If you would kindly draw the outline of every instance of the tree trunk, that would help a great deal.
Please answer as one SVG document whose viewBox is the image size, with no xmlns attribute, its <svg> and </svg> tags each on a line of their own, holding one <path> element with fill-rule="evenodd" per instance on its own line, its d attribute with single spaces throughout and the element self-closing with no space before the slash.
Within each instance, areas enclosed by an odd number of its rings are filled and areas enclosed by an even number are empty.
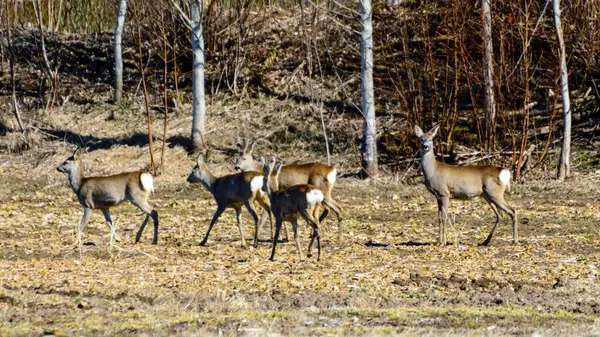
<svg viewBox="0 0 600 337">
<path fill-rule="evenodd" d="M 367 175 L 372 177 L 376 176 L 378 172 L 376 134 L 375 105 L 374 99 L 373 76 L 373 37 L 371 0 L 359 0 L 360 14 L 360 19 L 362 27 L 361 38 L 361 75 L 362 113 L 364 117 L 362 149 L 362 163 L 363 169 Z"/>
<path fill-rule="evenodd" d="M 8 38 L 9 58 L 9 63 L 11 80 L 12 94 L 12 101 L 16 120 L 20 131 L 24 132 L 25 130 L 20 114 L 19 106 L 16 94 L 16 89 L 14 68 L 15 58 L 13 45 L 11 28 L 10 27 L 6 30 L 8 31 L 7 38 Z"/>
<path fill-rule="evenodd" d="M 115 80 L 114 103 L 120 103 L 122 99 L 123 83 L 123 70 L 122 47 L 122 36 L 125 20 L 127 9 L 127 4 L 126 0 L 120 0 L 117 19 L 117 22 L 114 33 L 114 48 L 115 76 L 114 80 Z"/>
<path fill-rule="evenodd" d="M 490 0 L 482 0 L 482 7 L 483 35 L 483 42 L 485 47 L 484 66 L 485 96 L 485 131 L 486 139 L 485 141 L 487 149 L 491 150 L 493 146 L 495 134 L 494 130 L 496 110 L 495 109 L 494 86 L 493 57 L 492 28 L 492 23 L 490 5 Z"/>
<path fill-rule="evenodd" d="M 558 179 L 562 181 L 563 180 L 570 175 L 570 153 L 571 131 L 571 116 L 570 101 L 568 83 L 568 75 L 565 52 L 565 44 L 563 38 L 563 34 L 561 20 L 560 0 L 553 0 L 553 5 L 555 26 L 559 45 L 560 59 L 561 87 L 561 93 L 563 104 L 564 130 L 563 139 L 563 144 L 559 163 L 558 174 Z"/>
<path fill-rule="evenodd" d="M 205 106 L 204 68 L 205 63 L 203 33 L 203 18 L 202 13 L 204 9 L 204 0 L 191 0 L 192 43 L 193 59 L 192 81 L 193 85 L 193 103 L 192 139 L 192 147 L 195 149 L 201 149 L 205 147 L 204 140 L 206 107 Z"/>
</svg>

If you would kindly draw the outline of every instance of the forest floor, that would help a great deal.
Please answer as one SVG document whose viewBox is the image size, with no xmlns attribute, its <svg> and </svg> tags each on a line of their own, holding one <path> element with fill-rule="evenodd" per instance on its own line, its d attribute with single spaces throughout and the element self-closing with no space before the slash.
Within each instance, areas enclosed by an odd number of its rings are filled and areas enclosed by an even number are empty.
<svg viewBox="0 0 600 337">
<path fill-rule="evenodd" d="M 191 120 L 189 104 L 171 110 L 168 124 L 164 162 L 155 181 L 156 191 L 150 199 L 160 216 L 159 242 L 151 246 L 152 226 L 148 226 L 139 245 L 132 242 L 143 215 L 134 207 L 125 203 L 112 211 L 121 241 L 111 248 L 102 214 L 95 212 L 84 233 L 81 251 L 75 244 L 75 229 L 83 213 L 64 175 L 55 168 L 72 153 L 76 144 L 85 144 L 87 152 L 83 155 L 86 175 L 102 175 L 149 168 L 146 115 L 140 91 L 128 90 L 126 105 L 111 105 L 110 75 L 96 84 L 93 71 L 86 77 L 63 78 L 63 87 L 69 90 L 51 111 L 44 111 L 34 88 L 42 75 L 38 69 L 20 73 L 20 85 L 32 87 L 20 93 L 25 123 L 34 127 L 24 139 L 8 111 L 0 117 L 0 336 L 8 335 L 315 335 L 401 335 L 490 336 L 513 335 L 547 336 L 570 335 L 587 336 L 600 335 L 600 239 L 599 174 L 585 165 L 596 157 L 574 147 L 574 175 L 563 184 L 547 178 L 553 174 L 542 168 L 513 185 L 506 198 L 519 212 L 520 244 L 512 245 L 512 231 L 506 216 L 489 247 L 477 246 L 486 238 L 495 218 L 484 200 L 450 202 L 453 225 L 448 228 L 448 246 L 437 247 L 437 209 L 435 198 L 424 188 L 416 165 L 401 163 L 399 174 L 409 177 L 407 185 L 395 182 L 394 166 L 382 164 L 382 175 L 376 182 L 354 179 L 357 165 L 356 139 L 360 139 L 361 115 L 328 111 L 324 123 L 333 146 L 331 160 L 341 174 L 332 195 L 345 209 L 343 239 L 338 243 L 336 223 L 331 216 L 322 223 L 322 261 L 305 257 L 309 234 L 306 224 L 300 223 L 300 235 L 304 258 L 299 259 L 293 242 L 278 245 L 277 262 L 269 262 L 270 246 L 267 228 L 257 249 L 241 247 L 233 210 L 226 212 L 212 232 L 206 247 L 198 247 L 216 207 L 211 195 L 198 185 L 189 185 L 185 180 L 196 159 L 185 151 Z M 303 101 L 260 94 L 255 97 L 214 95 L 208 96 L 207 141 L 214 150 L 209 165 L 217 174 L 233 173 L 233 159 L 228 153 L 238 135 L 269 138 L 256 146 L 256 154 L 275 155 L 285 162 L 325 161 L 321 124 L 313 107 Z M 161 163 L 163 116 L 159 97 L 152 100 L 155 161 Z M 243 213 L 245 235 L 249 242 L 255 232 L 248 213 Z M 10 106 L 10 92 L 5 84 L 0 91 L 0 103 Z M 389 124 L 398 125 L 401 119 L 389 117 Z M 84 61 L 73 68 L 86 70 Z"/>
<path fill-rule="evenodd" d="M 448 246 L 437 247 L 436 202 L 422 184 L 400 185 L 385 179 L 375 184 L 351 178 L 340 178 L 333 195 L 346 209 L 342 242 L 336 240 L 336 224 L 330 216 L 323 224 L 323 260 L 305 257 L 309 232 L 302 222 L 300 234 L 304 258 L 300 260 L 292 243 L 279 244 L 276 263 L 268 261 L 270 250 L 267 228 L 258 249 L 241 248 L 233 211 L 227 211 L 213 231 L 206 247 L 198 246 L 216 206 L 210 195 L 200 186 L 187 184 L 184 179 L 194 164 L 182 148 L 168 148 L 166 173 L 156 179 L 157 192 L 150 198 L 161 216 L 159 245 L 150 245 L 152 229 L 149 225 L 139 244 L 133 245 L 134 235 L 144 216 L 132 205 L 122 205 L 112 211 L 122 241 L 111 249 L 103 216 L 96 212 L 85 231 L 82 251 L 75 244 L 75 227 L 83 213 L 64 176 L 54 169 L 72 150 L 68 144 L 47 144 L 18 155 L 0 155 L 0 302 L 0 335 L 125 335 L 130 334 L 161 335 L 439 335 L 596 335 L 600 333 L 599 231 L 598 174 L 579 175 L 563 184 L 552 181 L 531 181 L 513 186 L 507 200 L 519 210 L 521 242 L 514 246 L 507 216 L 489 247 L 479 247 L 494 222 L 493 213 L 483 200 L 450 203 L 454 224 L 449 229 Z M 84 155 L 88 173 L 102 174 L 119 172 L 124 164 L 134 166 L 147 161 L 147 150 L 134 146 L 118 146 L 112 149 L 92 151 Z M 217 157 L 211 165 L 217 171 L 231 171 L 231 161 Z M 243 215 L 247 240 L 255 231 L 247 213 Z"/>
</svg>

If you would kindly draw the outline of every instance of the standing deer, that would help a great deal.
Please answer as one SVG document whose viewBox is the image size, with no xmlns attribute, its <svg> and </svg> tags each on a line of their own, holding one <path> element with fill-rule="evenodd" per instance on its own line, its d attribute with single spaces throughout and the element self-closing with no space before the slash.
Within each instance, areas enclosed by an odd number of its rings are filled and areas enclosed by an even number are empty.
<svg viewBox="0 0 600 337">
<path fill-rule="evenodd" d="M 295 185 L 306 184 L 314 185 L 323 192 L 324 196 L 323 205 L 325 206 L 323 212 L 319 218 L 319 223 L 325 219 L 330 209 L 336 214 L 338 222 L 338 241 L 341 241 L 342 235 L 342 207 L 332 198 L 331 193 L 336 181 L 337 173 L 336 168 L 320 163 L 305 163 L 307 164 L 287 165 L 282 167 L 279 182 L 281 188 L 287 188 Z M 238 153 L 235 164 L 235 169 L 242 172 L 251 171 L 256 171 L 261 172 L 263 169 L 260 163 L 254 160 L 252 153 L 255 142 L 248 143 L 245 138 L 243 141 L 238 143 Z M 260 227 L 266 219 L 266 215 L 264 211 L 261 216 Z"/>
<path fill-rule="evenodd" d="M 68 179 L 71 186 L 84 210 L 84 214 L 79 226 L 77 234 L 78 243 L 81 244 L 81 234 L 92 214 L 94 209 L 100 209 L 103 213 L 111 231 L 111 242 L 116 239 L 116 230 L 111 218 L 110 208 L 119 204 L 126 200 L 130 202 L 147 215 L 137 233 L 135 243 L 139 242 L 142 233 L 150 217 L 154 220 L 154 235 L 152 244 L 156 246 L 158 238 L 158 214 L 148 203 L 148 198 L 154 190 L 153 176 L 149 173 L 141 171 L 129 172 L 110 176 L 94 177 L 84 177 L 81 162 L 80 148 L 74 154 L 57 167 L 58 171 L 68 174 Z"/>
<path fill-rule="evenodd" d="M 199 154 L 196 165 L 186 180 L 190 183 L 195 183 L 200 182 L 213 196 L 217 204 L 217 209 L 211 221 L 204 238 L 199 245 L 205 245 L 208 239 L 210 232 L 220 216 L 226 208 L 234 208 L 236 213 L 236 217 L 239 230 L 241 237 L 241 243 L 242 247 L 246 247 L 242 225 L 242 207 L 244 205 L 253 218 L 255 226 L 254 247 L 257 247 L 260 228 L 258 225 L 258 217 L 254 205 L 255 199 L 270 216 L 271 212 L 268 198 L 262 190 L 263 178 L 262 174 L 258 172 L 245 172 L 217 177 L 211 173 L 206 164 L 206 154 Z"/>
<path fill-rule="evenodd" d="M 455 166 L 436 161 L 433 149 L 433 140 L 440 126 L 436 126 L 425 134 L 420 127 L 415 125 L 415 133 L 420 143 L 420 161 L 427 189 L 437 198 L 439 214 L 439 245 L 446 246 L 446 228 L 448 204 L 450 199 L 460 199 L 467 200 L 481 195 L 487 201 L 496 215 L 496 221 L 489 235 L 481 245 L 488 246 L 501 218 L 498 207 L 511 216 L 513 224 L 513 243 L 518 243 L 517 212 L 504 201 L 504 192 L 510 183 L 511 175 L 509 170 L 494 166 Z"/>
<path fill-rule="evenodd" d="M 291 222 L 293 227 L 294 238 L 298 253 L 300 258 L 302 258 L 298 237 L 298 220 L 301 216 L 312 228 L 311 240 L 308 249 L 307 257 L 312 257 L 311 251 L 313 243 L 316 237 L 318 251 L 317 260 L 320 260 L 321 252 L 321 247 L 318 220 L 318 211 L 324 199 L 324 195 L 322 191 L 315 186 L 308 184 L 295 185 L 281 190 L 279 188 L 279 180 L 282 169 L 282 163 L 276 163 L 274 156 L 268 163 L 264 163 L 264 159 L 262 159 L 264 176 L 263 190 L 267 192 L 276 224 L 270 260 L 274 261 L 277 242 L 283 221 Z"/>
</svg>

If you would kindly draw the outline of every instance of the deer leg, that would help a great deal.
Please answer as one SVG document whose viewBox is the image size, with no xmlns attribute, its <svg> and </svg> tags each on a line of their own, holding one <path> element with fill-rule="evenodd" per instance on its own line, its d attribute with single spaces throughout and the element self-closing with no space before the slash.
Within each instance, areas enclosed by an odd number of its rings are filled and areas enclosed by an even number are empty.
<svg viewBox="0 0 600 337">
<path fill-rule="evenodd" d="M 250 200 L 246 200 L 245 199 L 244 204 L 248 211 L 251 215 L 254 221 L 255 227 L 254 247 L 256 248 L 258 244 L 258 236 L 260 228 L 259 227 L 259 219 L 254 205 L 252 201 Z M 243 244 L 245 245 L 245 241 Z M 241 232 L 241 227 L 240 230 Z"/>
<path fill-rule="evenodd" d="M 496 204 L 497 207 L 501 209 L 505 212 L 512 218 L 513 228 L 513 244 L 517 244 L 518 242 L 518 232 L 517 215 L 517 211 L 514 209 L 501 197 L 502 198 L 491 198 L 491 201 Z"/>
<path fill-rule="evenodd" d="M 94 211 L 90 208 L 84 208 L 84 214 L 77 229 L 77 244 L 80 245 L 82 244 L 81 238 L 83 230 L 84 230 L 93 212 Z"/>
<path fill-rule="evenodd" d="M 294 239 L 299 257 L 300 261 L 302 258 L 301 249 L 300 247 L 298 235 L 298 221 L 296 220 L 292 222 L 293 233 L 294 235 Z"/>
<path fill-rule="evenodd" d="M 208 229 L 203 239 L 199 244 L 199 246 L 204 246 L 206 243 L 208 239 L 210 232 L 212 229 L 212 228 L 217 221 L 221 214 L 224 212 L 225 208 L 219 206 L 216 211 L 211 221 Z"/>
<path fill-rule="evenodd" d="M 321 245 L 319 231 L 319 226 L 313 217 L 311 213 L 310 213 L 306 210 L 302 210 L 300 213 L 307 223 L 312 227 L 313 231 L 311 241 L 309 245 L 308 250 L 307 257 L 311 257 L 312 255 L 311 251 L 312 249 L 312 245 L 316 237 L 317 243 L 317 252 L 318 250 L 317 261 L 321 260 L 320 259 L 321 253 Z"/>
<path fill-rule="evenodd" d="M 270 227 L 271 229 L 270 233 L 271 237 L 272 240 L 274 233 L 274 224 L 272 220 L 271 216 L 267 210 L 266 210 L 263 205 L 263 211 L 260 218 L 259 225 L 258 229 L 262 229 L 267 219 L 267 215 L 269 218 L 271 223 Z M 258 239 L 258 234 L 255 234 L 256 238 L 257 241 Z"/>
<path fill-rule="evenodd" d="M 149 220 L 149 218 L 153 218 L 154 228 L 154 232 L 152 244 L 156 246 L 158 239 L 158 232 L 159 220 L 158 213 L 146 202 L 139 202 L 132 199 L 132 203 L 146 214 L 146 217 L 139 229 L 136 235 L 135 243 L 138 243 L 145 228 Z"/>
<path fill-rule="evenodd" d="M 500 221 L 501 216 L 496 205 L 487 198 L 486 199 L 494 212 L 496 216 L 496 221 L 489 234 L 485 241 L 480 244 L 482 246 L 487 246 L 489 245 L 497 227 Z"/>
<path fill-rule="evenodd" d="M 270 257 L 269 260 L 274 261 L 275 261 L 274 255 L 275 256 L 276 247 L 278 239 L 282 224 L 282 222 L 280 219 L 276 218 L 275 232 L 273 240 L 272 248 L 272 252 Z"/>
<path fill-rule="evenodd" d="M 439 246 L 446 246 L 446 233 L 447 213 L 449 201 L 449 197 L 438 197 L 439 222 L 440 227 L 439 228 Z"/>
<path fill-rule="evenodd" d="M 119 243 L 119 239 L 117 238 L 116 229 L 111 218 L 111 214 L 109 209 L 102 209 L 103 213 L 106 220 L 109 226 L 110 230 L 110 244 L 112 245 L 115 241 Z"/>
<path fill-rule="evenodd" d="M 274 231 L 274 224 L 273 215 L 269 204 L 266 203 L 260 199 L 257 199 L 257 200 L 263 209 L 263 212 L 262 212 L 260 221 L 257 228 L 256 229 L 255 233 L 254 246 L 256 248 L 258 244 L 259 236 L 260 231 L 263 226 L 263 225 L 266 220 L 267 214 L 271 225 L 271 240 L 273 239 Z"/>
<path fill-rule="evenodd" d="M 325 197 L 323 201 L 323 205 L 326 206 L 323 213 L 319 219 L 319 224 L 323 220 L 326 215 L 327 208 L 330 208 L 336 215 L 338 222 L 338 242 L 340 242 L 342 238 L 342 209 L 334 200 L 329 197 Z"/>
<path fill-rule="evenodd" d="M 242 218 L 241 216 L 242 212 L 242 208 L 240 207 L 236 207 L 238 208 L 235 208 L 236 215 L 236 219 L 238 226 L 241 238 L 241 242 L 242 248 L 245 248 L 246 246 L 242 225 Z M 257 219 L 255 219 L 255 226 L 257 223 Z M 257 218 L 255 213 L 253 217 Z"/>
</svg>

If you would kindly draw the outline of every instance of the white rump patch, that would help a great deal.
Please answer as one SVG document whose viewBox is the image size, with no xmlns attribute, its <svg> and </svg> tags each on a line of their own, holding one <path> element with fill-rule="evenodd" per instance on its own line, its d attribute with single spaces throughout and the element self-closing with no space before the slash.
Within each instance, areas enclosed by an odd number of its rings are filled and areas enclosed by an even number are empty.
<svg viewBox="0 0 600 337">
<path fill-rule="evenodd" d="M 324 197 L 323 193 L 319 190 L 317 189 L 313 189 L 306 194 L 308 204 L 313 204 L 316 202 L 322 202 L 324 198 Z"/>
<path fill-rule="evenodd" d="M 499 174 L 499 180 L 505 185 L 510 185 L 511 174 L 509 170 L 505 169 L 503 169 Z"/>
<path fill-rule="evenodd" d="M 142 186 L 142 188 L 146 191 L 150 192 L 154 192 L 154 187 L 153 176 L 149 173 L 143 173 L 140 175 L 140 179 Z"/>
<path fill-rule="evenodd" d="M 261 191 L 263 185 L 263 181 L 264 177 L 262 176 L 257 176 L 253 178 L 252 179 L 250 184 L 251 190 L 252 192 Z"/>
<path fill-rule="evenodd" d="M 335 168 L 327 175 L 327 180 L 332 184 L 334 184 L 336 182 L 337 172 Z"/>
</svg>

